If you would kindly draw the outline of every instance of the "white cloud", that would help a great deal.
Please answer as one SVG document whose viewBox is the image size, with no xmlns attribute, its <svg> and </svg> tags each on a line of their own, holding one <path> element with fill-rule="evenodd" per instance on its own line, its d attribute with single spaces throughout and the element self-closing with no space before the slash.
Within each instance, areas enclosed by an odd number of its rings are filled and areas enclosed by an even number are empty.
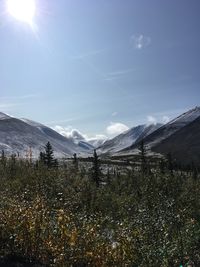
<svg viewBox="0 0 200 267">
<path fill-rule="evenodd" d="M 147 117 L 147 122 L 150 126 L 150 124 L 154 124 L 154 125 L 159 122 L 162 123 L 166 124 L 167 123 L 171 120 L 170 119 L 169 117 L 165 115 L 161 116 L 157 116 L 159 117 L 158 119 L 155 117 L 151 115 L 150 115 L 148 116 Z"/>
<path fill-rule="evenodd" d="M 162 118 L 162 122 L 165 124 L 169 122 L 170 120 L 171 119 L 167 116 L 163 116 Z"/>
<path fill-rule="evenodd" d="M 102 141 L 108 139 L 108 138 L 109 137 L 104 134 L 89 135 L 81 133 L 79 130 L 75 129 L 71 126 L 65 127 L 57 125 L 51 128 L 56 131 L 62 135 L 68 138 L 70 138 L 74 141 L 82 141 L 84 140 L 90 142 L 97 140 L 99 141 L 102 140 Z M 106 133 L 112 137 L 117 135 L 129 129 L 129 127 L 122 123 L 117 122 L 115 123 L 111 122 L 109 126 L 106 129 Z"/>
<path fill-rule="evenodd" d="M 89 142 L 90 141 L 99 140 L 103 140 L 107 139 L 107 136 L 103 134 L 98 134 L 91 136 L 89 136 L 80 132 L 79 130 L 72 128 L 72 126 L 65 127 L 57 125 L 57 126 L 51 128 L 56 131 L 62 135 L 68 138 L 73 139 L 73 141 L 82 141 L 84 140 Z"/>
<path fill-rule="evenodd" d="M 154 124 L 154 126 L 157 122 L 157 119 L 154 117 L 150 115 L 148 117 L 147 115 L 147 120 L 148 124 Z"/>
<path fill-rule="evenodd" d="M 87 139 L 88 142 L 95 141 L 102 141 L 108 139 L 108 137 L 104 134 L 96 134 L 95 136 L 89 137 Z"/>
<path fill-rule="evenodd" d="M 126 125 L 122 123 L 117 122 L 115 123 L 111 122 L 109 126 L 106 129 L 107 134 L 112 135 L 117 135 L 129 129 L 130 128 Z"/>
<path fill-rule="evenodd" d="M 142 35 L 144 34 L 138 34 L 140 35 L 135 35 L 131 36 L 131 43 L 133 44 L 134 48 L 140 50 L 150 45 L 151 43 L 151 38 L 147 36 Z"/>
<path fill-rule="evenodd" d="M 94 140 L 98 139 L 99 140 L 103 140 L 107 139 L 107 136 L 103 134 L 98 134 L 92 137 L 89 137 L 88 140 Z"/>
<path fill-rule="evenodd" d="M 60 126 L 56 125 L 58 126 L 53 127 L 53 129 L 62 135 L 68 138 L 70 138 L 74 140 L 83 140 L 87 139 L 87 136 L 83 134 L 78 130 L 77 129 L 73 129 L 71 126 L 65 127 Z"/>
</svg>

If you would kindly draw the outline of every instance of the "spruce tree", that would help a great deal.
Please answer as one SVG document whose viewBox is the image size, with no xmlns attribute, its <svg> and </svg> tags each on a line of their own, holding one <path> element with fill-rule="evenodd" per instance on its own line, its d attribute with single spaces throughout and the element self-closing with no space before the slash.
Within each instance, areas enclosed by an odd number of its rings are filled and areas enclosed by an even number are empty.
<svg viewBox="0 0 200 267">
<path fill-rule="evenodd" d="M 4 150 L 2 150 L 1 157 L 1 162 L 4 167 L 6 163 L 6 158 Z"/>
<path fill-rule="evenodd" d="M 165 172 L 165 162 L 162 158 L 159 163 L 159 167 L 161 174 L 164 174 Z"/>
<path fill-rule="evenodd" d="M 47 142 L 46 146 L 45 147 L 45 166 L 46 164 L 48 168 L 49 168 L 53 167 L 55 162 L 53 149 L 50 143 L 51 142 Z"/>
<path fill-rule="evenodd" d="M 57 159 L 54 158 L 54 154 L 53 149 L 50 143 L 51 142 L 47 142 L 47 143 L 44 148 L 45 150 L 44 152 L 40 152 L 40 154 L 39 161 L 43 164 L 47 166 L 48 168 L 57 167 L 58 167 L 58 163 Z"/>
<path fill-rule="evenodd" d="M 73 165 L 75 170 L 78 170 L 78 162 L 77 155 L 75 152 L 73 155 Z"/>
<path fill-rule="evenodd" d="M 45 153 L 44 152 L 40 152 L 39 161 L 41 163 L 45 165 Z"/>
<path fill-rule="evenodd" d="M 168 169 L 171 175 L 173 175 L 173 167 L 174 169 L 172 157 L 171 153 L 168 153 L 167 155 Z"/>
<path fill-rule="evenodd" d="M 144 141 L 142 140 L 140 143 L 140 148 L 139 146 L 140 154 L 140 159 L 141 167 L 141 171 L 143 174 L 147 172 L 147 163 L 146 154 L 146 150 L 144 145 Z"/>
<path fill-rule="evenodd" d="M 93 159 L 93 165 L 91 171 L 92 169 L 92 178 L 94 182 L 95 182 L 97 187 L 99 187 L 100 183 L 101 170 L 100 169 L 100 163 L 99 158 L 96 152 L 96 150 L 94 150 Z"/>
</svg>

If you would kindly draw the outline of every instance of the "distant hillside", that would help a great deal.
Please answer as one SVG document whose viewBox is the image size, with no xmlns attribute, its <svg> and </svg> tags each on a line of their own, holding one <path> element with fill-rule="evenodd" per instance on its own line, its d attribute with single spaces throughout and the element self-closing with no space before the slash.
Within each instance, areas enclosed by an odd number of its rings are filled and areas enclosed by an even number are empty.
<svg viewBox="0 0 200 267">
<path fill-rule="evenodd" d="M 109 140 L 105 141 L 102 145 L 98 147 L 98 152 L 101 153 L 114 153 L 126 148 L 134 144 L 139 140 L 142 139 L 150 134 L 162 126 L 162 124 L 155 124 L 150 125 L 141 125 L 134 127 L 115 137 Z"/>
<path fill-rule="evenodd" d="M 14 153 L 20 155 L 18 156 L 25 157 L 29 153 L 31 148 L 33 157 L 38 157 L 40 152 L 44 149 L 45 144 L 49 141 L 54 149 L 54 153 L 56 157 L 72 156 L 74 152 L 83 156 L 89 152 L 89 146 L 87 147 L 82 145 L 80 146 L 76 144 L 72 140 L 65 137 L 48 127 L 39 123 L 24 119 L 19 119 L 11 117 L 3 113 L 0 113 L 0 150 L 4 150 L 6 154 L 10 154 Z"/>
<path fill-rule="evenodd" d="M 200 165 L 200 107 L 197 107 L 182 114 L 164 125 L 159 124 L 145 125 L 141 125 L 134 127 L 110 140 L 94 140 L 90 143 L 81 136 L 76 134 L 75 137 L 65 137 L 52 129 L 42 124 L 26 119 L 19 119 L 12 117 L 0 112 L 0 150 L 4 150 L 6 154 L 10 154 L 14 153 L 24 157 L 29 153 L 31 148 L 33 157 L 38 157 L 40 152 L 44 149 L 45 144 L 49 141 L 53 148 L 56 157 L 70 157 L 75 153 L 79 156 L 91 156 L 96 145 L 101 144 L 97 149 L 98 154 L 102 154 L 114 156 L 138 155 L 138 150 L 141 140 L 143 140 L 148 153 L 152 155 L 159 154 L 166 154 L 171 153 L 173 158 L 184 164 L 189 164 L 193 162 Z"/>
<path fill-rule="evenodd" d="M 165 154 L 171 153 L 172 157 L 178 161 L 179 162 L 185 164 L 191 164 L 193 161 L 195 165 L 200 165 L 200 117 L 194 121 L 182 128 L 174 134 L 163 141 L 154 147 L 153 146 L 153 151 Z"/>
<path fill-rule="evenodd" d="M 166 139 L 171 136 L 182 128 L 188 125 L 195 120 L 200 117 L 200 107 L 196 107 L 196 108 L 190 110 L 182 114 L 176 118 L 161 127 L 150 134 L 143 138 L 144 143 L 146 146 L 148 150 L 152 150 L 152 148 L 158 145 L 163 141 Z M 136 142 L 131 146 L 123 150 L 123 153 L 129 153 L 138 147 L 139 143 L 142 140 L 139 140 Z"/>
</svg>

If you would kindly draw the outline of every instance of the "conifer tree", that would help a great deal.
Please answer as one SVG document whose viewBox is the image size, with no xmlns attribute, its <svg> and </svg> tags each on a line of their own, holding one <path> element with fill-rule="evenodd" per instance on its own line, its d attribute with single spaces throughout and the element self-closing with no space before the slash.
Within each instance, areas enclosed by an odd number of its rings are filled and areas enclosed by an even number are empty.
<svg viewBox="0 0 200 267">
<path fill-rule="evenodd" d="M 111 177 L 109 168 L 108 166 L 107 175 L 107 184 L 109 185 L 111 182 Z"/>
<path fill-rule="evenodd" d="M 159 163 L 159 168 L 161 173 L 164 174 L 165 172 L 165 162 L 162 158 Z"/>
<path fill-rule="evenodd" d="M 99 187 L 100 183 L 100 178 L 101 174 L 100 165 L 99 158 L 96 152 L 96 150 L 94 150 L 93 159 L 92 174 L 92 178 L 94 182 L 95 182 L 97 187 Z"/>
<path fill-rule="evenodd" d="M 44 152 L 40 152 L 39 161 L 41 163 L 45 165 L 45 153 Z"/>
<path fill-rule="evenodd" d="M 57 159 L 54 158 L 54 154 L 52 146 L 51 146 L 50 142 L 47 142 L 47 143 L 44 148 L 45 150 L 44 152 L 40 152 L 39 161 L 39 162 L 43 164 L 49 168 L 54 167 L 58 167 L 58 163 Z"/>
<path fill-rule="evenodd" d="M 168 153 L 167 155 L 168 169 L 171 175 L 173 175 L 173 162 L 172 158 L 171 153 Z"/>
<path fill-rule="evenodd" d="M 140 153 L 141 169 L 141 171 L 143 174 L 147 172 L 147 163 L 146 154 L 146 150 L 144 145 L 144 141 L 142 140 L 140 143 L 140 148 L 139 146 Z"/>
<path fill-rule="evenodd" d="M 73 155 L 73 165 L 75 170 L 78 170 L 78 162 L 77 155 L 75 152 Z"/>
<path fill-rule="evenodd" d="M 4 167 L 6 163 L 6 158 L 4 150 L 2 150 L 1 157 L 1 162 Z"/>
<path fill-rule="evenodd" d="M 51 142 L 47 142 L 46 146 L 45 147 L 45 155 L 44 153 L 45 157 L 45 166 L 46 164 L 48 168 L 50 168 L 54 166 L 55 164 L 54 154 L 53 149 L 50 143 Z"/>
</svg>

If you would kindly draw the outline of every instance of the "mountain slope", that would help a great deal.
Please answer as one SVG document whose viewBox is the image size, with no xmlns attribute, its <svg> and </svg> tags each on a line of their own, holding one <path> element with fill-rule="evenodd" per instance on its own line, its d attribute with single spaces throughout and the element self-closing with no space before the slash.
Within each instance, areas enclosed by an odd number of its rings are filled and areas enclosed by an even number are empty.
<svg viewBox="0 0 200 267">
<path fill-rule="evenodd" d="M 148 150 L 153 150 L 153 148 L 157 146 L 163 142 L 165 140 L 171 136 L 184 127 L 188 125 L 195 120 L 200 117 L 200 107 L 196 107 L 196 108 L 189 110 L 189 111 L 182 114 L 168 123 L 164 125 L 149 135 L 144 138 L 143 139 L 145 145 Z M 134 150 L 136 150 L 141 140 L 138 140 L 136 143 L 120 152 L 125 154 L 128 153 L 130 154 L 132 151 L 134 154 Z"/>
<path fill-rule="evenodd" d="M 114 153 L 126 148 L 134 144 L 137 140 L 145 137 L 157 129 L 161 127 L 161 124 L 155 124 L 157 125 L 151 124 L 153 125 L 140 125 L 132 128 L 117 136 L 112 139 L 105 141 L 102 146 L 99 147 L 98 150 L 101 153 Z"/>
<path fill-rule="evenodd" d="M 0 113 L 0 150 L 4 150 L 6 154 L 16 153 L 23 157 L 25 157 L 31 146 L 33 157 L 38 157 L 39 154 L 43 149 L 46 143 L 49 141 L 54 149 L 54 153 L 56 157 L 70 156 L 74 153 L 80 154 L 84 154 L 86 151 L 86 149 L 77 145 L 71 140 L 66 138 L 50 128 L 38 123 L 24 119 L 22 120 L 11 117 L 3 113 Z"/>
<path fill-rule="evenodd" d="M 99 138 L 94 138 L 87 140 L 88 143 L 94 147 L 92 148 L 97 148 L 103 145 L 107 140 L 106 136 L 105 138 L 101 138 L 97 139 Z"/>
<path fill-rule="evenodd" d="M 0 112 L 0 120 L 1 120 L 12 118 L 10 116 L 4 113 Z"/>
<path fill-rule="evenodd" d="M 185 126 L 172 135 L 166 139 L 164 140 L 153 148 L 153 151 L 167 155 L 165 154 L 171 153 L 172 157 L 182 164 L 191 164 L 192 162 L 198 165 L 200 165 L 200 117 L 198 117 L 198 118 Z"/>
<path fill-rule="evenodd" d="M 72 138 L 68 138 L 60 134 L 56 131 L 40 123 L 31 120 L 25 119 L 21 119 L 24 121 L 28 124 L 34 126 L 38 129 L 44 134 L 47 135 L 49 139 L 53 139 L 55 141 L 56 139 L 57 145 L 59 142 L 59 144 L 64 142 L 64 144 L 65 146 L 67 141 L 68 142 L 67 146 L 69 150 L 70 148 L 71 154 L 72 154 L 76 153 L 81 155 L 84 156 L 84 154 L 87 154 L 93 151 L 94 147 L 88 143 L 84 140 L 80 139 L 77 138 L 80 136 L 76 136 L 76 139 Z"/>
</svg>

